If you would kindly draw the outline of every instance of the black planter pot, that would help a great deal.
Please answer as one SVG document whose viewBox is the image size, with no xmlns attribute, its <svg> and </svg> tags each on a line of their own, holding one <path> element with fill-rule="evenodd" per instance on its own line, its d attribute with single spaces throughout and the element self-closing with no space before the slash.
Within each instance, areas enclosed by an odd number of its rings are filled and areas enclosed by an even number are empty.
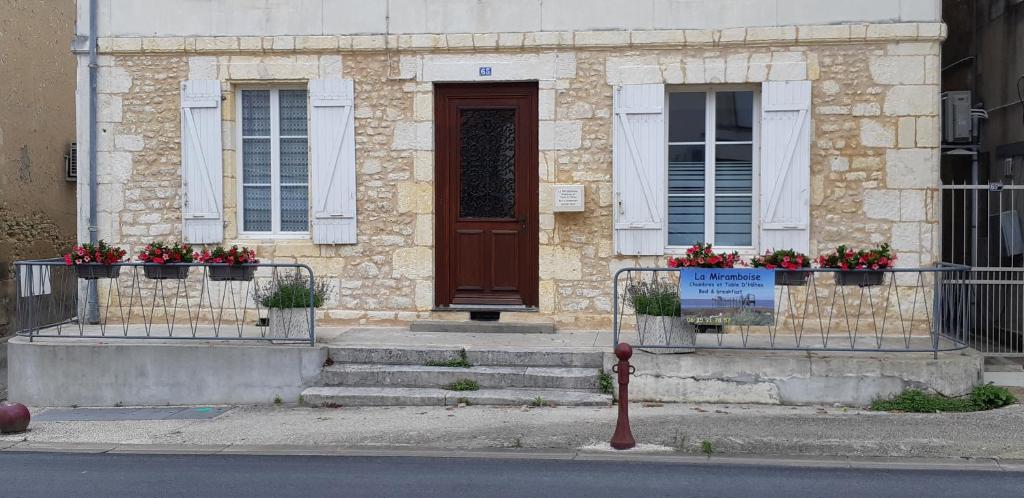
<svg viewBox="0 0 1024 498">
<path fill-rule="evenodd" d="M 181 280 L 186 278 L 189 272 L 190 266 L 173 266 L 157 264 L 148 264 L 144 266 L 144 273 L 147 278 L 155 280 L 176 279 Z"/>
<path fill-rule="evenodd" d="M 835 278 L 837 285 L 848 286 L 854 286 L 865 287 L 881 285 L 884 281 L 885 272 L 872 270 L 850 270 L 846 271 L 837 272 Z"/>
<path fill-rule="evenodd" d="M 251 281 L 254 277 L 256 267 L 252 266 L 222 265 L 210 265 L 208 268 L 209 279 L 213 281 Z"/>
<path fill-rule="evenodd" d="M 108 265 L 96 263 L 88 263 L 86 264 L 79 264 L 74 266 L 78 278 L 88 280 L 92 280 L 108 278 L 118 278 L 121 266 Z"/>
<path fill-rule="evenodd" d="M 775 270 L 775 285 L 780 286 L 805 286 L 812 272 L 781 270 Z"/>
<path fill-rule="evenodd" d="M 705 333 L 718 334 L 723 333 L 724 329 L 723 325 L 695 325 L 696 333 Z"/>
</svg>

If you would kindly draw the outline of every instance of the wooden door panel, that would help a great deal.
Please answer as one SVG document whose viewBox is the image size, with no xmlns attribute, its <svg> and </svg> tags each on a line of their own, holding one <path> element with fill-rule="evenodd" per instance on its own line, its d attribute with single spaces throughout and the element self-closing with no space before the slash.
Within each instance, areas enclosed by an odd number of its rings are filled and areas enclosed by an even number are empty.
<svg viewBox="0 0 1024 498">
<path fill-rule="evenodd" d="M 485 252 L 485 234 L 483 230 L 456 230 L 455 245 L 453 249 L 459 264 L 455 266 L 455 289 L 461 291 L 482 291 L 485 287 L 485 262 L 482 256 Z"/>
<path fill-rule="evenodd" d="M 436 250 L 435 304 L 440 307 L 462 304 L 537 306 L 538 203 L 537 90 L 536 83 L 514 84 L 440 84 L 435 86 Z"/>
<path fill-rule="evenodd" d="M 519 257 L 520 235 L 519 231 L 495 230 L 491 232 L 493 258 L 491 258 L 490 265 L 491 289 L 495 291 L 516 291 L 520 289 L 520 278 Z"/>
</svg>

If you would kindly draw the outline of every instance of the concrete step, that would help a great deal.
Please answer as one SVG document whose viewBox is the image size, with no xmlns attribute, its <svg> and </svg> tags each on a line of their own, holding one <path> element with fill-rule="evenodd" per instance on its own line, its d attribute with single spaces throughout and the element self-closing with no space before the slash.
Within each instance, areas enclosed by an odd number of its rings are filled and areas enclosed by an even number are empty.
<svg viewBox="0 0 1024 498">
<path fill-rule="evenodd" d="M 597 390 L 599 386 L 599 376 L 597 368 L 475 366 L 470 368 L 448 367 L 436 367 L 415 365 L 355 364 L 336 364 L 323 368 L 320 384 L 328 386 L 422 387 L 441 388 L 463 379 L 472 379 L 484 388 L 543 388 Z"/>
<path fill-rule="evenodd" d="M 460 358 L 464 351 L 468 362 L 475 366 L 526 366 L 549 367 L 580 367 L 601 368 L 603 364 L 603 353 L 599 351 L 581 351 L 569 348 L 462 347 L 442 346 L 407 346 L 343 345 L 345 346 L 329 346 L 331 360 L 337 363 L 345 363 L 407 365 L 426 365 L 433 362 L 442 362 Z"/>
<path fill-rule="evenodd" d="M 423 320 L 410 323 L 409 330 L 413 332 L 446 332 L 469 333 L 535 333 L 550 334 L 555 333 L 554 323 L 544 322 L 535 323 L 531 322 L 472 321 Z"/>
<path fill-rule="evenodd" d="M 313 406 L 452 406 L 466 401 L 471 405 L 510 405 L 514 406 L 531 405 L 540 399 L 555 406 L 608 406 L 612 400 L 610 395 L 588 392 L 538 389 L 483 389 L 476 391 L 453 391 L 431 388 L 375 387 L 311 387 L 302 392 L 303 403 Z"/>
</svg>

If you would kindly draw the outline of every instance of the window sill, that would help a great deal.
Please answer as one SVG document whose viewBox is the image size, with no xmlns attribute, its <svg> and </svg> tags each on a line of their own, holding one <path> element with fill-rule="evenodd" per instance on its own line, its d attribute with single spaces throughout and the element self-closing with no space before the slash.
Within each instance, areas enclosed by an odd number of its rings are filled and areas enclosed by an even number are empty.
<svg viewBox="0 0 1024 498">
<path fill-rule="evenodd" d="M 281 241 L 307 241 L 312 243 L 312 238 L 309 232 L 283 234 L 239 233 L 235 240 L 242 241 L 246 241 L 254 243 L 263 243 Z"/>
<path fill-rule="evenodd" d="M 713 249 L 716 252 L 725 252 L 727 253 L 735 251 L 739 253 L 740 257 L 745 260 L 761 254 L 755 247 L 738 247 L 714 246 Z M 681 256 L 686 254 L 686 250 L 690 247 L 674 246 L 670 246 L 665 248 L 664 252 L 666 256 Z"/>
</svg>

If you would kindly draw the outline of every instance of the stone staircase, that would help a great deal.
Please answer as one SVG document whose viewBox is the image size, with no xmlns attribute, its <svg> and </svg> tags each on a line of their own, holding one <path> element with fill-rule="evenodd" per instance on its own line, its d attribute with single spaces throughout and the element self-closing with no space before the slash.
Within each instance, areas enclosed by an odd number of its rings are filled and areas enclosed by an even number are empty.
<svg viewBox="0 0 1024 498">
<path fill-rule="evenodd" d="M 442 406 L 463 403 L 474 405 L 514 405 L 549 404 L 557 406 L 603 406 L 611 403 L 611 396 L 600 392 L 600 372 L 604 355 L 599 351 L 582 351 L 560 348 L 477 347 L 469 348 L 442 346 L 367 346 L 346 344 L 329 347 L 330 360 L 322 371 L 319 386 L 307 388 L 302 394 L 303 403 L 313 406 Z M 451 390 L 453 384 L 464 383 L 474 381 L 479 390 Z"/>
</svg>

